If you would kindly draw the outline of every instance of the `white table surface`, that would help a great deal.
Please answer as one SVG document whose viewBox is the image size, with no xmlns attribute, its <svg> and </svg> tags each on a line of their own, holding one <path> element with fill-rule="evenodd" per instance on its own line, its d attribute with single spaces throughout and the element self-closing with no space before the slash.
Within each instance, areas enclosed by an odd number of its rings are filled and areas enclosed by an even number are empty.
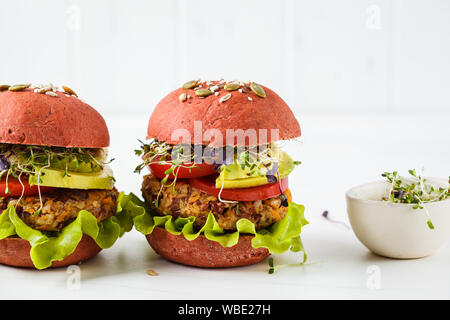
<svg viewBox="0 0 450 320">
<path fill-rule="evenodd" d="M 289 143 L 285 148 L 295 159 L 303 161 L 303 165 L 297 168 L 289 179 L 295 202 L 306 205 L 306 215 L 311 224 L 304 228 L 302 238 L 309 257 L 308 265 L 282 268 L 272 275 L 267 274 L 267 262 L 247 267 L 213 270 L 207 270 L 183 266 L 167 262 L 153 252 L 142 235 L 134 230 L 119 240 L 113 248 L 104 251 L 95 258 L 80 266 L 81 281 L 79 289 L 69 285 L 71 277 L 65 268 L 39 271 L 0 266 L 0 298 L 48 298 L 163 299 L 294 299 L 329 298 L 450 298 L 450 243 L 445 244 L 434 256 L 418 260 L 391 260 L 371 254 L 356 238 L 352 232 L 341 225 L 330 223 L 320 216 L 327 209 L 331 217 L 348 223 L 345 205 L 345 192 L 352 186 L 379 179 L 382 171 L 399 170 L 406 173 L 409 168 L 424 166 L 428 176 L 447 177 L 450 173 L 450 115 L 415 114 L 411 115 L 400 114 L 385 116 L 375 114 L 360 116 L 332 115 L 304 115 L 299 118 L 303 131 L 302 142 Z M 119 189 L 139 193 L 141 178 L 132 172 L 138 161 L 132 151 L 138 144 L 136 138 L 145 138 L 148 115 L 142 117 L 116 116 L 107 119 L 111 134 L 110 156 L 117 158 L 112 164 Z M 380 289 L 371 289 L 366 283 L 371 276 L 368 272 L 374 265 L 379 271 Z M 275 257 L 276 263 L 294 263 L 298 258 L 295 254 L 286 253 Z M 147 268 L 159 272 L 159 277 L 146 275 Z"/>
</svg>

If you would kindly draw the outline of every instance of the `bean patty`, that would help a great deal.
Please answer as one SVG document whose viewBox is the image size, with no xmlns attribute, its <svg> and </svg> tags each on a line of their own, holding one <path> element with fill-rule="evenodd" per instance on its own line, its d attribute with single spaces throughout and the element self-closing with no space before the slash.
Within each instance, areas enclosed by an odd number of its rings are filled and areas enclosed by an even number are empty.
<svg viewBox="0 0 450 320">
<path fill-rule="evenodd" d="M 42 194 L 42 200 L 43 206 L 41 211 L 37 216 L 33 216 L 40 207 L 41 203 L 38 196 L 26 196 L 21 199 L 9 197 L 2 199 L 1 205 L 2 210 L 11 205 L 16 207 L 16 211 L 20 218 L 28 225 L 34 229 L 42 231 L 55 231 L 60 232 L 62 228 L 74 220 L 81 210 L 87 210 L 95 216 L 98 222 L 105 220 L 116 213 L 118 192 L 116 189 L 110 190 L 90 190 L 68 189 L 58 188 L 51 192 Z"/>
<path fill-rule="evenodd" d="M 151 174 L 144 176 L 142 187 L 143 198 L 161 215 L 171 215 L 175 218 L 192 216 L 196 217 L 195 224 L 195 228 L 201 228 L 205 223 L 210 212 L 213 213 L 221 228 L 228 231 L 235 231 L 237 221 L 243 218 L 248 219 L 256 225 L 256 229 L 260 229 L 265 228 L 279 221 L 284 218 L 289 208 L 281 206 L 281 201 L 279 196 L 264 200 L 233 203 L 221 203 L 217 197 L 206 194 L 195 188 L 185 181 L 179 180 L 173 185 L 163 187 L 158 200 L 158 206 L 156 209 L 153 203 L 157 196 L 161 188 L 161 181 Z M 289 202 L 291 200 L 291 194 L 288 188 L 285 192 Z"/>
</svg>

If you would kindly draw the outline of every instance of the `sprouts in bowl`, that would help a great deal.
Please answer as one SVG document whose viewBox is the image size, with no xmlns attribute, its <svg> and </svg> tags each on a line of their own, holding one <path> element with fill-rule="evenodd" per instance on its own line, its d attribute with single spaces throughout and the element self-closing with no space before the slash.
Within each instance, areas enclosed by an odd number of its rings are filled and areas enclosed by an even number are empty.
<svg viewBox="0 0 450 320">
<path fill-rule="evenodd" d="M 450 235 L 450 199 L 448 195 L 448 181 L 437 179 L 426 179 L 419 176 L 405 179 L 396 173 L 388 174 L 384 173 L 387 181 L 374 182 L 352 188 L 346 194 L 348 216 L 353 230 L 358 239 L 373 253 L 390 258 L 404 259 L 419 258 L 431 255 L 446 242 Z"/>
</svg>

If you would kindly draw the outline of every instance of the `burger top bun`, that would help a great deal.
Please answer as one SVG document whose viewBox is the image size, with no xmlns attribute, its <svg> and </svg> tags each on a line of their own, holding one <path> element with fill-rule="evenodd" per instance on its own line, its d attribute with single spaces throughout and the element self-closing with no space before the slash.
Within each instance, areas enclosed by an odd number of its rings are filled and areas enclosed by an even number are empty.
<svg viewBox="0 0 450 320">
<path fill-rule="evenodd" d="M 170 144 L 187 143 L 208 145 L 212 147 L 220 147 L 228 145 L 234 146 L 243 145 L 248 146 L 265 144 L 279 140 L 286 140 L 298 137 L 302 134 L 300 126 L 293 113 L 286 103 L 273 91 L 266 87 L 259 85 L 266 97 L 258 96 L 254 90 L 255 86 L 250 83 L 234 82 L 241 87 L 232 91 L 226 90 L 224 82 L 210 82 L 194 83 L 195 87 L 184 85 L 185 89 L 181 88 L 172 92 L 160 101 L 154 110 L 149 121 L 147 139 L 155 138 Z M 256 139 L 250 139 L 247 134 L 254 130 Z M 234 134 L 227 136 L 227 129 L 234 129 Z M 220 131 L 221 137 L 212 133 Z M 278 129 L 278 134 L 273 133 L 272 129 Z M 194 132 L 202 134 L 194 138 Z M 194 121 L 196 124 L 198 130 L 194 130 Z M 210 88 L 211 94 L 204 90 Z M 208 96 L 202 97 L 197 94 L 204 94 Z M 201 121 L 201 129 L 197 121 Z M 263 136 L 265 131 L 268 137 Z M 208 129 L 218 129 L 212 131 Z"/>
<path fill-rule="evenodd" d="M 68 147 L 99 148 L 109 146 L 110 139 L 106 124 L 102 116 L 93 108 L 76 97 L 67 94 L 63 92 L 53 92 L 58 96 L 36 93 L 30 89 L 19 91 L 0 91 L 0 143 Z"/>
</svg>

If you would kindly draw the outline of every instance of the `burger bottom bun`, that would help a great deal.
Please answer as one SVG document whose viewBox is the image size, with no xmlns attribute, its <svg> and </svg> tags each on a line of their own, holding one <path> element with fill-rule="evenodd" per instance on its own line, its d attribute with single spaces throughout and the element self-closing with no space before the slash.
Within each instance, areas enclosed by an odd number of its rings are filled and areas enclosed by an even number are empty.
<svg viewBox="0 0 450 320">
<path fill-rule="evenodd" d="M 251 241 L 254 236 L 246 235 L 241 235 L 237 244 L 232 247 L 224 247 L 217 242 L 209 240 L 203 235 L 191 241 L 186 239 L 183 235 L 174 235 L 160 227 L 156 227 L 151 234 L 146 236 L 147 240 L 156 253 L 168 260 L 178 263 L 191 266 L 206 268 L 220 268 L 242 266 L 254 264 L 258 263 L 270 255 L 269 251 L 265 248 L 252 248 Z"/>
<path fill-rule="evenodd" d="M 30 268 L 35 268 L 30 256 L 31 245 L 26 240 L 19 238 L 7 238 L 0 241 L 0 264 L 2 264 L 19 267 Z M 51 267 L 63 267 L 80 263 L 89 259 L 97 255 L 102 250 L 91 237 L 84 235 L 73 253 L 61 261 L 54 261 Z"/>
</svg>

